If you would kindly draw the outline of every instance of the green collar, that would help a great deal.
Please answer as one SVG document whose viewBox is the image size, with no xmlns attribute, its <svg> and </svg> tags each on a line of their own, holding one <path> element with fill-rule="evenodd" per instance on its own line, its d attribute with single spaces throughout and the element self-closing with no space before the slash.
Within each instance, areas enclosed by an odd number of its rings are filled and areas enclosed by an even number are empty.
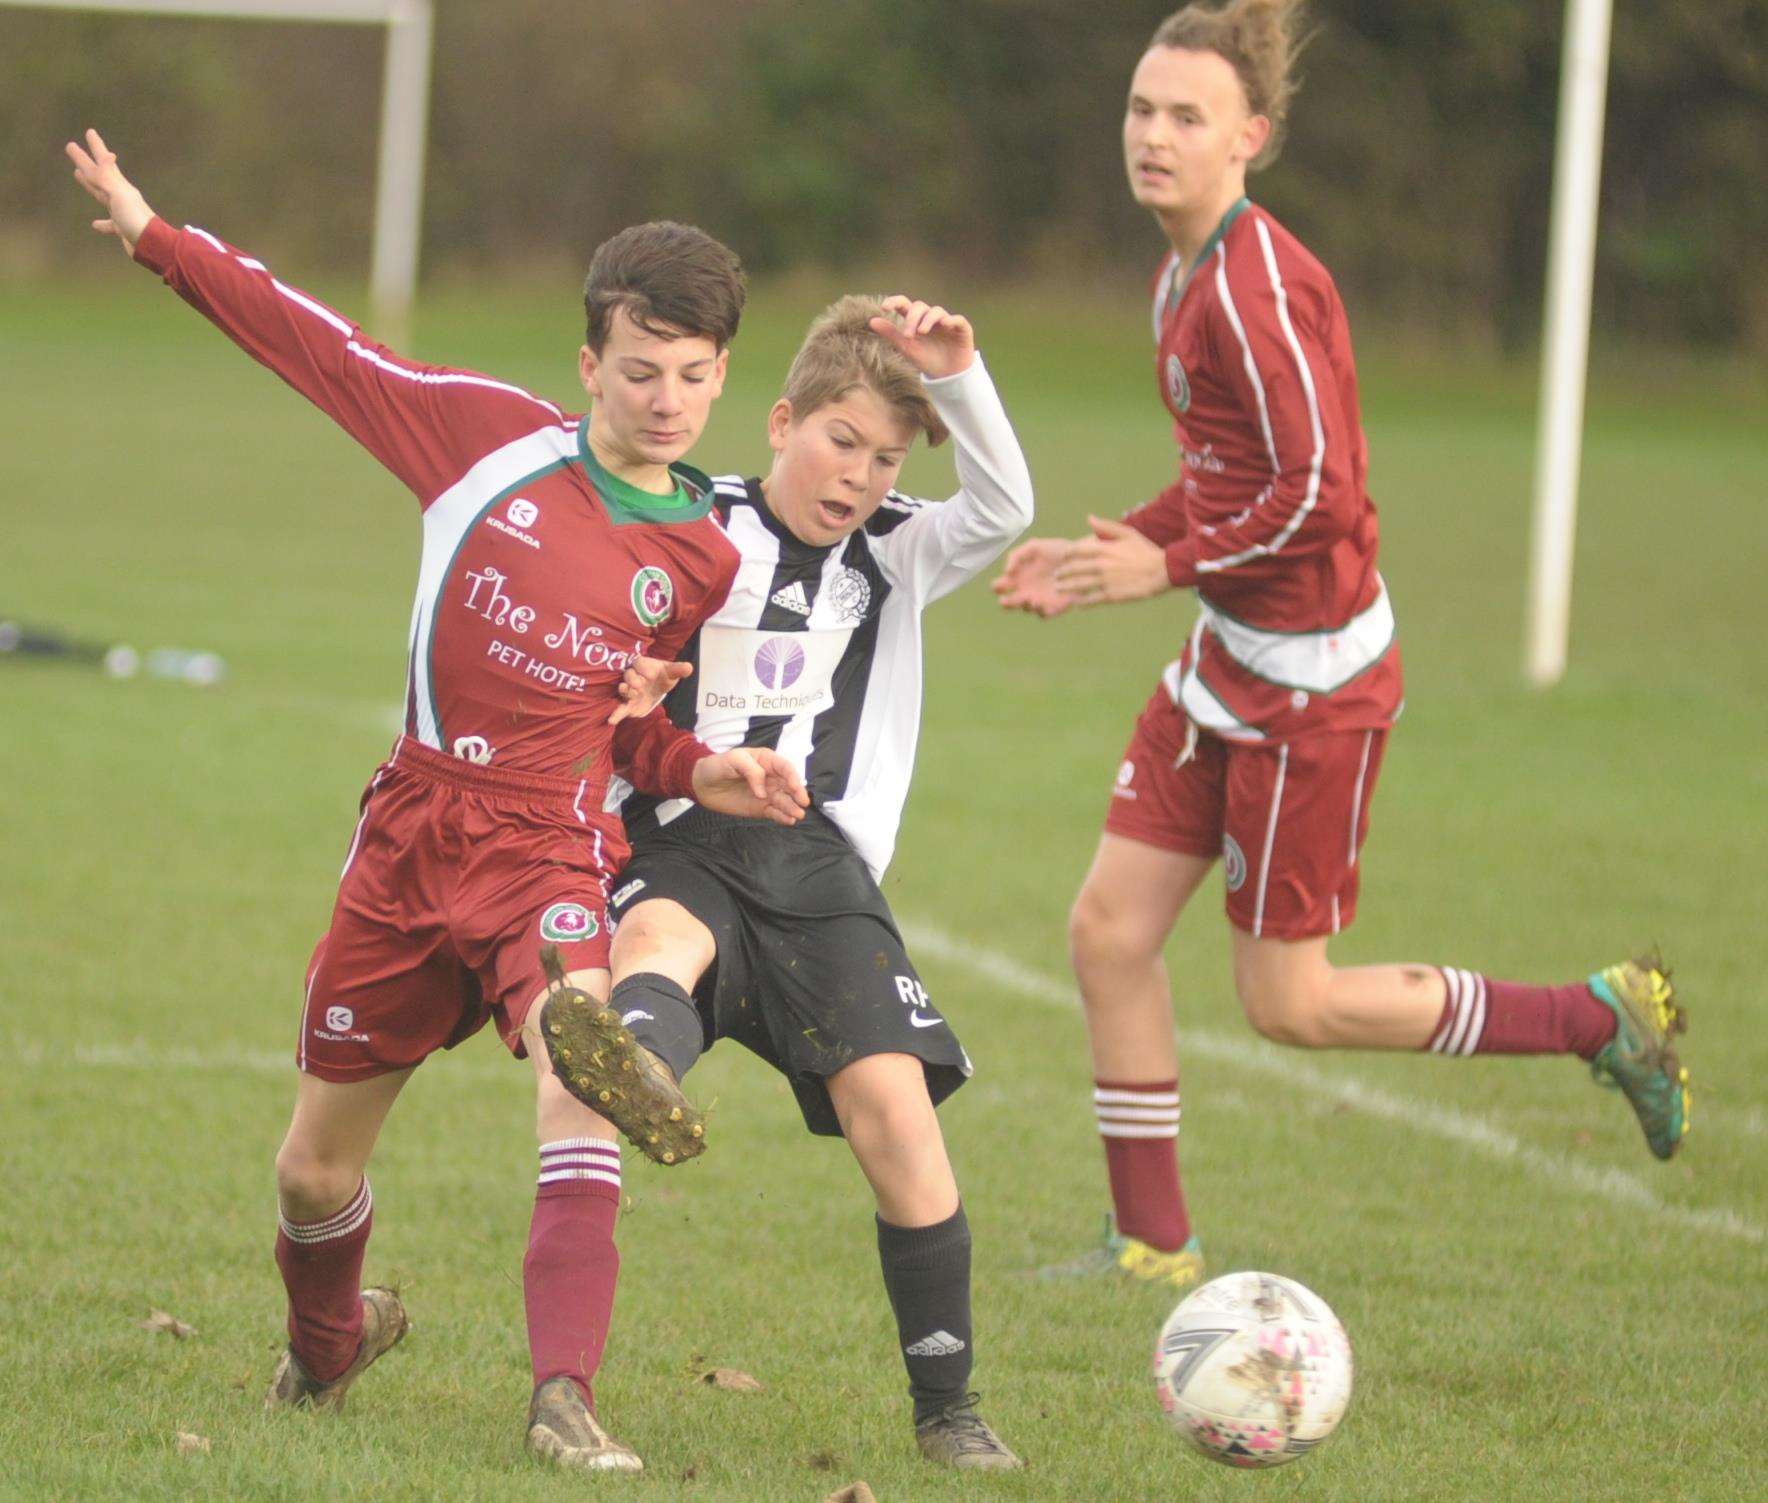
<svg viewBox="0 0 1768 1503">
<path fill-rule="evenodd" d="M 1249 198 L 1242 196 L 1229 208 L 1211 234 L 1181 279 L 1175 279 L 1168 296 L 1167 312 L 1177 304 L 1196 272 L 1216 249 L 1229 229 L 1242 212 L 1251 206 Z"/>
<path fill-rule="evenodd" d="M 613 523 L 684 523 L 698 520 L 710 512 L 712 487 L 709 477 L 687 465 L 677 462 L 667 467 L 676 481 L 676 491 L 668 496 L 642 490 L 612 474 L 598 460 L 588 442 L 589 416 L 586 412 L 579 425 L 577 459 Z"/>
</svg>

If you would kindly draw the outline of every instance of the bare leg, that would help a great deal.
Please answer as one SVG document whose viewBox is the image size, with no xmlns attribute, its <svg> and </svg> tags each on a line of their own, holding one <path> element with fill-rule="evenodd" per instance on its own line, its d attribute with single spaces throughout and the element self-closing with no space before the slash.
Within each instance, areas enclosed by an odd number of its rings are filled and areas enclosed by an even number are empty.
<svg viewBox="0 0 1768 1503">
<path fill-rule="evenodd" d="M 536 1081 L 536 1134 L 539 1147 L 539 1171 L 535 1203 L 523 1266 L 525 1311 L 534 1387 L 527 1442 L 529 1451 L 568 1468 L 631 1471 L 643 1468 L 639 1458 L 604 1431 L 594 1415 L 594 1384 L 610 1324 L 620 1265 L 613 1234 L 621 1202 L 621 1158 L 613 1125 L 570 1095 L 554 1073 L 539 1029 L 543 994 L 531 1002 L 521 1032 Z M 566 982 L 600 1004 L 608 999 L 611 977 L 606 969 L 571 972 Z"/>
<path fill-rule="evenodd" d="M 304 1073 L 299 1078 L 295 1112 L 276 1161 L 280 1215 L 275 1255 L 288 1297 L 290 1349 L 273 1374 L 267 1403 L 274 1408 L 339 1401 L 357 1373 L 400 1338 L 406 1321 L 396 1294 L 383 1290 L 365 1298 L 359 1286 L 363 1260 L 372 1228 L 372 1195 L 364 1173 L 387 1113 L 412 1071 L 405 1070 L 359 1082 L 335 1083 Z"/>
<path fill-rule="evenodd" d="M 971 1237 L 920 1060 L 907 1054 L 889 1053 L 862 1058 L 828 1078 L 829 1093 L 842 1129 L 874 1192 L 878 1204 L 877 1233 L 882 1276 L 894 1315 L 914 1408 L 918 1444 L 929 1458 L 947 1466 L 1011 1469 L 1021 1464 L 977 1414 L 969 1391 L 975 1344 L 971 1307 Z"/>
<path fill-rule="evenodd" d="M 408 1069 L 357 1082 L 337 1083 L 304 1073 L 299 1076 L 296 1103 L 291 1123 L 276 1159 L 279 1204 L 284 1219 L 292 1223 L 316 1223 L 343 1207 L 356 1193 L 386 1117 L 396 1097 L 413 1072 Z"/>
<path fill-rule="evenodd" d="M 1170 985 L 1162 951 L 1176 919 L 1213 864 L 1213 859 L 1162 850 L 1109 832 L 1103 836 L 1070 915 L 1070 953 L 1086 1013 L 1095 1077 L 1110 1080 L 1168 1080 L 1177 1074 Z"/>
<path fill-rule="evenodd" d="M 1442 1015 L 1447 989 L 1440 969 L 1425 965 L 1375 965 L 1337 969 L 1328 961 L 1326 938 L 1290 941 L 1254 937 L 1232 929 L 1236 987 L 1247 1018 L 1258 1032 L 1278 1042 L 1307 1048 L 1421 1049 L 1429 1040 Z"/>
<path fill-rule="evenodd" d="M 828 1078 L 829 1093 L 847 1141 L 874 1192 L 882 1219 L 900 1227 L 923 1227 L 949 1219 L 958 1210 L 959 1196 L 936 1113 L 927 1091 L 923 1063 L 912 1055 L 891 1053 L 864 1057 Z"/>
<path fill-rule="evenodd" d="M 1132 1242 L 1139 1261 L 1130 1271 L 1181 1286 L 1199 1276 L 1202 1260 L 1185 1248 L 1191 1233 L 1179 1175 L 1176 1147 L 1180 1117 L 1177 1057 L 1170 986 L 1163 951 L 1174 922 L 1212 866 L 1214 859 L 1168 851 L 1106 832 L 1072 910 L 1070 925 L 1071 959 L 1081 988 L 1093 1061 L 1094 1109 L 1107 1166 L 1117 1231 Z"/>
<path fill-rule="evenodd" d="M 681 904 L 671 899 L 655 898 L 636 904 L 619 923 L 612 950 L 613 981 L 617 983 L 640 973 L 659 973 L 690 994 L 716 956 L 716 944 L 710 929 Z"/>
</svg>

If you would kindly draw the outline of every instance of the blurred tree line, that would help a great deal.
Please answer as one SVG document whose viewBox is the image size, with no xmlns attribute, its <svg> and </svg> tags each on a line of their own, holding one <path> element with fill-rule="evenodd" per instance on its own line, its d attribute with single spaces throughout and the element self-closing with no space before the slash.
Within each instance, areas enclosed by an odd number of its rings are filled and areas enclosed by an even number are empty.
<svg viewBox="0 0 1768 1503">
<path fill-rule="evenodd" d="M 599 238 L 636 218 L 686 217 L 731 240 L 756 272 L 903 261 L 985 278 L 1141 278 L 1160 244 L 1124 188 L 1117 136 L 1128 75 L 1167 0 L 824 0 L 440 0 L 425 219 L 425 265 L 483 273 L 582 265 Z M 1289 145 L 1253 192 L 1322 252 L 1356 311 L 1428 328 L 1529 338 L 1540 320 L 1563 0 L 1317 0 Z M 62 172 L 58 143 L 85 123 L 100 123 L 157 203 L 292 264 L 361 268 L 366 258 L 381 67 L 378 34 L 353 27 L 134 18 L 0 8 L 0 268 L 22 272 L 62 262 L 83 212 Z M 1599 326 L 1633 335 L 1768 351 L 1768 0 L 1616 0 L 1597 285 Z"/>
</svg>

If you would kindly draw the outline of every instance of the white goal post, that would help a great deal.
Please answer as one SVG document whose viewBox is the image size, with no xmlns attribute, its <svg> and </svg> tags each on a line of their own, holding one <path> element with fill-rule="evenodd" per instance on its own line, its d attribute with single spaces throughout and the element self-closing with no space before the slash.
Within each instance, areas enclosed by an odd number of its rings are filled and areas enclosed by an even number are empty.
<svg viewBox="0 0 1768 1503">
<path fill-rule="evenodd" d="M 378 339 L 400 346 L 408 341 L 417 278 L 433 33 L 433 0 L 0 0 L 0 4 L 38 8 L 256 20 L 280 20 L 384 26 L 387 33 L 371 261 L 371 328 Z"/>
<path fill-rule="evenodd" d="M 1567 663 L 1572 578 L 1611 23 L 1613 0 L 1567 0 L 1560 83 L 1534 489 L 1534 504 L 1526 607 L 1524 670 L 1530 684 L 1546 689 L 1561 680 Z"/>
</svg>

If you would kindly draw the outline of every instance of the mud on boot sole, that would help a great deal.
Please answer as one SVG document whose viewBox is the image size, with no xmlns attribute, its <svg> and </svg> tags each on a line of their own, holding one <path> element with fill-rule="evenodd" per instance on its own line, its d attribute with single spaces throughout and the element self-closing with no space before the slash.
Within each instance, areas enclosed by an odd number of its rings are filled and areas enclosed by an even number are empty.
<svg viewBox="0 0 1768 1503">
<path fill-rule="evenodd" d="M 556 950 L 548 945 L 541 955 L 551 985 L 540 1010 L 540 1030 L 553 1072 L 572 1096 L 613 1124 L 643 1155 L 660 1164 L 673 1165 L 701 1154 L 705 1148 L 705 1115 L 688 1101 L 666 1067 L 638 1042 L 612 1007 L 567 984 Z"/>
</svg>

